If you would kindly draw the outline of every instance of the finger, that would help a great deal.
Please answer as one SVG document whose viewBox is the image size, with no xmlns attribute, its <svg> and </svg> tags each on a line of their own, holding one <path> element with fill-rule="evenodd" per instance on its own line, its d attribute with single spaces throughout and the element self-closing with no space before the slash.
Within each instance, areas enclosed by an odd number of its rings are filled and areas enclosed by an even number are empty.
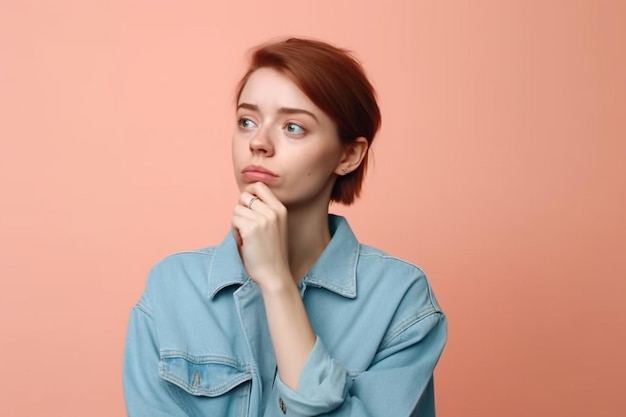
<svg viewBox="0 0 626 417">
<path fill-rule="evenodd" d="M 240 234 L 238 228 L 233 225 L 232 229 L 233 235 L 234 238 L 238 247 L 240 247 L 243 245 L 243 241 Z"/>
<path fill-rule="evenodd" d="M 233 213 L 233 218 L 238 217 L 246 219 L 251 220 L 258 218 L 262 203 L 258 200 L 254 202 L 253 209 L 249 209 L 249 208 L 239 204 L 234 206 Z"/>
<path fill-rule="evenodd" d="M 239 200 L 239 204 L 244 207 L 249 208 L 255 203 L 258 202 L 259 197 L 253 194 L 246 191 L 245 191 L 240 194 Z"/>
<path fill-rule="evenodd" d="M 258 196 L 245 191 L 240 195 L 239 203 L 238 207 L 242 207 L 248 210 L 260 214 L 265 215 L 269 215 L 272 210 L 268 205 L 266 205 L 262 198 Z"/>
<path fill-rule="evenodd" d="M 239 213 L 235 213 L 231 221 L 231 226 L 236 239 L 240 239 L 239 240 L 242 245 L 245 240 L 247 235 L 254 229 L 254 224 L 257 222 L 254 218 L 255 214 L 249 210 L 241 206 L 237 206 L 236 210 L 239 210 Z"/>
<path fill-rule="evenodd" d="M 244 192 L 257 197 L 261 200 L 266 204 L 272 207 L 283 207 L 282 203 L 278 199 L 269 187 L 265 184 L 261 182 L 257 182 L 249 185 L 246 187 Z"/>
</svg>

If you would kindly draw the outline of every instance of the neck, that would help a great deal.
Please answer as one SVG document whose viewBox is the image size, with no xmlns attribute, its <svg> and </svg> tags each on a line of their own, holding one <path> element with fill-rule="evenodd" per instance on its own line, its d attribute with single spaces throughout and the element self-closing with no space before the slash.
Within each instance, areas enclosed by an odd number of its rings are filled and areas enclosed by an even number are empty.
<svg viewBox="0 0 626 417">
<path fill-rule="evenodd" d="M 290 209 L 288 217 L 288 238 L 289 264 L 292 275 L 295 281 L 299 282 L 310 269 L 326 247 L 331 238 L 328 223 L 328 211 L 326 205 L 325 207 L 316 209 Z"/>
</svg>

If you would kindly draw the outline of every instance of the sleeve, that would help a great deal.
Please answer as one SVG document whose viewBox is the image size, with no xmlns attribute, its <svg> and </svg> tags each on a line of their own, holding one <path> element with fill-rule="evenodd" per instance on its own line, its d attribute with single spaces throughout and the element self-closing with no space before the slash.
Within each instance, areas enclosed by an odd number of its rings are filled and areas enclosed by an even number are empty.
<svg viewBox="0 0 626 417">
<path fill-rule="evenodd" d="M 189 416 L 177 404 L 173 398 L 166 382 L 159 375 L 159 360 L 158 341 L 148 300 L 145 294 L 132 311 L 130 317 L 125 345 L 123 365 L 123 386 L 127 413 L 129 417 L 178 417 Z"/>
<path fill-rule="evenodd" d="M 434 310 L 426 314 L 409 318 L 389 331 L 389 335 L 367 370 L 353 378 L 342 364 L 333 359 L 319 337 L 302 371 L 297 391 L 291 390 L 278 379 L 277 383 L 278 393 L 284 405 L 283 414 L 288 416 L 301 417 L 316 415 L 339 417 L 387 417 L 434 416 L 433 371 L 447 340 L 447 324 L 442 311 Z"/>
</svg>

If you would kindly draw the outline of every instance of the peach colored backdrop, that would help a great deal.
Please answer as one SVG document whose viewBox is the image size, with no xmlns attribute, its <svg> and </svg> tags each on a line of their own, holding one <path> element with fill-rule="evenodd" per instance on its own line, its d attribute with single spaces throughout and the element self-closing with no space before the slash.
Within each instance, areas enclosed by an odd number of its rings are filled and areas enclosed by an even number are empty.
<svg viewBox="0 0 626 417">
<path fill-rule="evenodd" d="M 284 34 L 318 37 L 355 50 L 379 91 L 384 121 L 363 198 L 354 208 L 335 210 L 348 215 L 361 239 L 423 266 L 449 318 L 449 343 L 436 374 L 439 416 L 598 416 L 626 416 L 625 376 L 626 372 L 626 82 L 626 1 L 297 1 L 0 0 L 0 415 L 4 417 L 61 416 L 122 416 L 121 361 L 128 313 L 142 291 L 149 267 L 168 253 L 218 243 L 227 229 L 237 193 L 230 169 L 229 139 L 234 124 L 231 93 L 244 67 L 244 52 L 254 44 Z"/>
</svg>

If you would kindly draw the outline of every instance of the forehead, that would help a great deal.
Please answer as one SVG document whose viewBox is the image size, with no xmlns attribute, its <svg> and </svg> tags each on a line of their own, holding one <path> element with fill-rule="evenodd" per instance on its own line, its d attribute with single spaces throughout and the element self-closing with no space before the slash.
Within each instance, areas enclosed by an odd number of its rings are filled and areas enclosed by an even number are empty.
<svg viewBox="0 0 626 417">
<path fill-rule="evenodd" d="M 317 107 L 295 83 L 286 75 L 272 68 L 260 68 L 252 73 L 249 77 L 243 89 L 239 98 L 239 103 L 245 102 L 261 106 L 288 107 L 297 107 L 304 108 L 310 111 L 321 112 Z"/>
</svg>

